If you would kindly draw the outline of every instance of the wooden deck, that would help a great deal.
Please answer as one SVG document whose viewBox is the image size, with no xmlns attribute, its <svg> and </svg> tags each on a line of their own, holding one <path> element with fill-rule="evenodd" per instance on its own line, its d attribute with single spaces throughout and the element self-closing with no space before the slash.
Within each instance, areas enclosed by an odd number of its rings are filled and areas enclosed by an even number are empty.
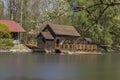
<svg viewBox="0 0 120 80">
<path fill-rule="evenodd" d="M 68 50 L 74 50 L 87 51 L 97 51 L 98 49 L 97 45 L 89 44 L 65 44 L 59 45 L 61 44 L 56 44 L 55 47 L 55 49 Z"/>
<path fill-rule="evenodd" d="M 37 43 L 38 42 L 28 41 L 24 44 L 28 46 L 33 46 L 37 47 Z"/>
</svg>

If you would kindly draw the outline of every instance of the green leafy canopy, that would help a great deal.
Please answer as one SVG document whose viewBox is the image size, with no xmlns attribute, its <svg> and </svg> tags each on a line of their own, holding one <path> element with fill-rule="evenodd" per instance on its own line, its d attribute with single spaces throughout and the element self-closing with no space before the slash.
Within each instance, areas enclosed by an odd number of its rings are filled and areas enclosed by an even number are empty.
<svg viewBox="0 0 120 80">
<path fill-rule="evenodd" d="M 11 38 L 11 36 L 8 26 L 2 23 L 0 23 L 0 38 Z"/>
</svg>

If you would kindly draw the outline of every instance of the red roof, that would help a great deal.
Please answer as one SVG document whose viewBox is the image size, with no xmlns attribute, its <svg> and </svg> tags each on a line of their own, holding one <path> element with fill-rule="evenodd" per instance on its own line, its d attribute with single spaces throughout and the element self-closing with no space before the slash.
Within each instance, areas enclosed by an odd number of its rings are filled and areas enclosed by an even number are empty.
<svg viewBox="0 0 120 80">
<path fill-rule="evenodd" d="M 20 26 L 17 22 L 10 20 L 0 20 L 1 23 L 6 24 L 9 28 L 10 32 L 25 32 L 25 31 L 22 26 Z"/>
</svg>

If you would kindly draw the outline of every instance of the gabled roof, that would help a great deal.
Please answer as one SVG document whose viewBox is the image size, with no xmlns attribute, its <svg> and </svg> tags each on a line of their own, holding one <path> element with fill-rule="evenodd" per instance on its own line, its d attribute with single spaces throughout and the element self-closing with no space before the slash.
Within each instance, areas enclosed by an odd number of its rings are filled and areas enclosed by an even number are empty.
<svg viewBox="0 0 120 80">
<path fill-rule="evenodd" d="M 86 38 L 86 37 L 83 39 L 89 42 L 92 42 L 92 39 L 90 38 Z"/>
<path fill-rule="evenodd" d="M 46 32 L 41 32 L 41 33 L 45 39 L 49 39 L 50 40 L 54 39 L 52 35 L 50 34 L 52 33 Z"/>
<path fill-rule="evenodd" d="M 23 26 L 20 26 L 17 22 L 10 20 L 0 20 L 1 23 L 6 24 L 9 28 L 10 32 L 25 32 L 25 30 L 21 27 Z"/>
<path fill-rule="evenodd" d="M 80 36 L 80 35 L 74 27 L 72 26 L 59 25 L 53 24 L 48 24 L 48 25 L 53 31 L 56 35 L 60 35 L 71 36 Z"/>
</svg>

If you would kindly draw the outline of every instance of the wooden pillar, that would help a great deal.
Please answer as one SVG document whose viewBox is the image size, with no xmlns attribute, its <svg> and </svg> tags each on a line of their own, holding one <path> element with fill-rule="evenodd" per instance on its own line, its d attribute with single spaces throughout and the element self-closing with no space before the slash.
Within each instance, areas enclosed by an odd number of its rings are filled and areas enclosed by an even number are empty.
<svg viewBox="0 0 120 80">
<path fill-rule="evenodd" d="M 82 46 L 82 50 L 85 50 L 85 47 L 83 43 Z"/>
<path fill-rule="evenodd" d="M 55 48 L 56 50 L 57 46 L 55 43 Z"/>
<path fill-rule="evenodd" d="M 85 49 L 87 52 L 88 48 L 88 44 L 85 44 Z"/>
<path fill-rule="evenodd" d="M 95 49 L 97 52 L 97 45 L 95 45 Z"/>
<path fill-rule="evenodd" d="M 90 45 L 90 51 L 92 51 L 92 45 Z"/>
<path fill-rule="evenodd" d="M 60 47 L 57 48 L 62 49 L 62 45 L 59 44 L 58 46 Z"/>
<path fill-rule="evenodd" d="M 76 49 L 78 50 L 78 44 L 75 44 Z"/>
<path fill-rule="evenodd" d="M 62 46 L 62 49 L 64 49 L 64 43 Z"/>
<path fill-rule="evenodd" d="M 94 45 L 92 45 L 92 51 L 94 51 Z"/>
<path fill-rule="evenodd" d="M 69 43 L 68 45 L 67 43 L 68 49 L 69 51 L 70 48 Z"/>
<path fill-rule="evenodd" d="M 89 44 L 86 45 L 86 49 L 88 52 L 89 48 Z"/>
<path fill-rule="evenodd" d="M 97 50 L 97 45 L 94 45 L 93 50 Z"/>
<path fill-rule="evenodd" d="M 83 45 L 79 44 L 79 49 L 82 50 L 82 46 Z"/>
<path fill-rule="evenodd" d="M 72 44 L 72 51 L 74 48 L 74 44 Z"/>
</svg>

